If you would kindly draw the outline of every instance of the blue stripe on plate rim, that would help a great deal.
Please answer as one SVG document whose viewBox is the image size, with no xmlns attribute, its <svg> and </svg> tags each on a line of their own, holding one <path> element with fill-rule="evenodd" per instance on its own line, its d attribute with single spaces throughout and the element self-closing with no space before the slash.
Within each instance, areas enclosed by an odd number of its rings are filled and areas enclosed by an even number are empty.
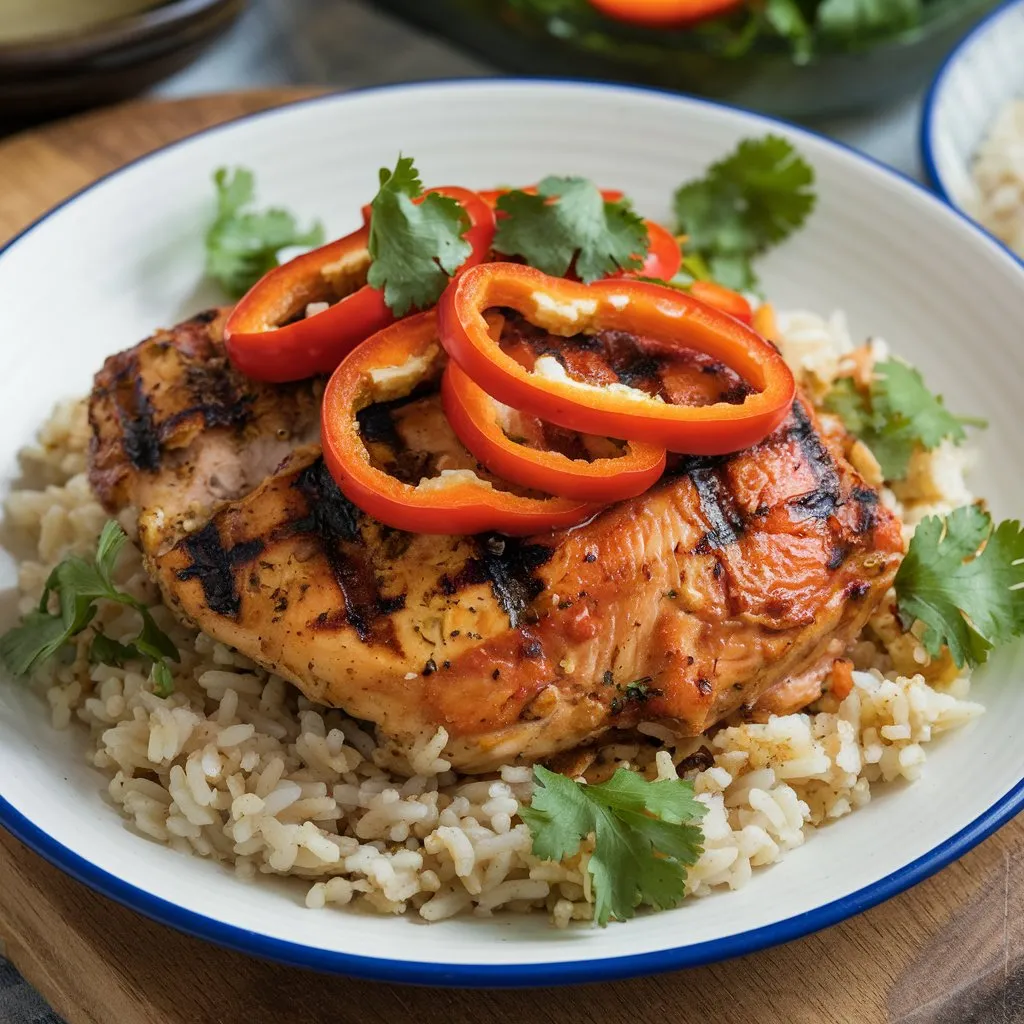
<svg viewBox="0 0 1024 1024">
<path fill-rule="evenodd" d="M 473 988 L 518 988 L 605 981 L 677 970 L 741 956 L 807 935 L 869 909 L 927 878 L 973 848 L 1024 809 L 1024 782 L 1023 778 L 980 816 L 929 852 L 873 884 L 807 912 L 764 926 L 714 940 L 652 952 L 600 959 L 507 965 L 483 963 L 457 965 L 378 958 L 314 948 L 295 942 L 273 938 L 190 911 L 125 882 L 56 841 L 0 796 L 0 825 L 49 862 L 96 891 L 159 922 L 196 937 L 250 955 L 294 966 L 388 982 Z M 702 106 L 738 112 L 769 127 L 777 124 L 791 133 L 817 139 L 910 184 L 946 215 L 962 221 L 971 231 L 993 242 L 992 237 L 955 207 L 948 205 L 913 179 L 850 146 L 803 127 L 729 104 L 648 87 L 574 79 L 482 77 L 367 87 L 302 99 L 216 125 L 142 156 L 98 179 L 49 210 L 0 248 L 0 272 L 4 255 L 39 224 L 96 186 L 165 151 L 181 145 L 197 135 L 205 135 L 245 121 L 280 116 L 294 106 L 337 100 L 341 96 L 403 89 L 458 88 L 472 82 L 510 84 L 516 81 L 556 86 L 563 84 L 671 97 Z"/>
<path fill-rule="evenodd" d="M 918 141 L 921 162 L 928 182 L 941 199 L 962 216 L 967 216 L 956 203 L 945 186 L 938 169 L 934 154 L 935 149 L 934 138 L 938 106 L 945 79 L 964 52 L 977 38 L 991 30 L 1010 11 L 1024 4 L 1024 0 L 1006 0 L 984 17 L 961 39 L 944 59 L 928 88 L 922 107 L 919 126 Z M 1015 260 L 1024 264 L 1024 258 L 981 225 L 972 220 L 974 225 Z"/>
</svg>

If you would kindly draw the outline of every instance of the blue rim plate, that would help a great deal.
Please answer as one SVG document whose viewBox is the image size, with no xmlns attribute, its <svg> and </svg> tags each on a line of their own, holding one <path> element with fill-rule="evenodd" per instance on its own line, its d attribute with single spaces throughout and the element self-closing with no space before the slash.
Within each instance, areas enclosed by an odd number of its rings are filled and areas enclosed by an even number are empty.
<svg viewBox="0 0 1024 1024">
<path fill-rule="evenodd" d="M 955 822 L 940 841 L 866 884 L 795 913 L 783 913 L 769 923 L 686 944 L 630 954 L 626 938 L 620 955 L 515 963 L 499 963 L 500 957 L 477 953 L 487 961 L 441 963 L 412 957 L 372 956 L 321 948 L 233 924 L 174 902 L 101 866 L 54 837 L 4 795 L 0 780 L 0 823 L 23 842 L 65 872 L 124 905 L 189 934 L 244 952 L 289 964 L 389 981 L 456 986 L 532 986 L 606 980 L 677 969 L 750 953 L 839 922 L 901 892 L 957 859 L 1015 815 L 1024 805 L 1024 783 L 1017 769 L 987 805 L 961 822 Z M 624 115 L 633 107 L 685 108 L 702 124 L 725 120 L 744 133 L 778 131 L 821 152 L 832 153 L 850 175 L 867 177 L 865 196 L 886 190 L 914 209 L 915 224 L 938 223 L 937 231 L 961 238 L 1021 291 L 1024 275 L 990 245 L 981 230 L 911 180 L 854 151 L 805 129 L 708 101 L 675 97 L 654 90 L 588 83 L 488 80 L 468 83 L 464 81 L 397 86 L 308 99 L 217 126 L 138 159 L 64 201 L 0 249 L 0 282 L 22 243 L 32 243 L 60 212 L 69 210 L 100 187 L 124 186 L 131 176 L 202 138 L 216 144 L 218 137 L 247 124 L 279 127 L 292 117 L 316 117 L 318 110 L 344 111 L 347 106 L 389 98 L 414 102 L 457 97 L 467 93 L 522 93 L 524 108 L 548 94 L 555 99 L 593 97 Z M 818 239 L 823 248 L 864 266 L 859 253 L 844 256 L 843 241 L 850 228 L 844 220 L 832 237 Z M 769 291 L 793 274 L 791 265 L 764 274 Z M 981 757 L 992 757 L 999 736 L 977 740 Z M 608 930 L 625 938 L 647 918 Z M 852 819 L 834 827 L 852 838 L 858 828 Z M 995 416 L 994 423 L 1011 424 L 1016 407 Z M 943 384 L 969 372 L 953 364 Z M 987 305 L 1006 304 L 1007 287 Z M 120 829 L 120 820 L 108 809 L 112 829 Z M 912 791 L 902 788 L 894 796 L 909 799 Z M 723 907 L 740 894 L 719 897 Z M 203 167 L 197 172 L 204 178 L 213 167 Z"/>
<path fill-rule="evenodd" d="M 1006 66 L 994 52 L 991 61 L 985 61 L 985 81 L 974 84 L 965 65 L 968 60 L 985 55 L 998 44 L 1006 50 L 1005 41 L 999 41 L 1011 19 L 1023 22 L 1024 0 L 1005 0 L 972 28 L 949 53 L 936 73 L 926 93 L 919 124 L 918 143 L 922 165 L 928 182 L 945 201 L 960 210 L 955 186 L 941 167 L 943 161 L 939 156 L 941 132 L 947 127 L 960 127 L 977 143 L 1001 104 L 1007 98 L 996 84 L 998 73 Z M 981 226 L 976 225 L 1017 260 L 1024 259 Z M 972 95 L 967 97 L 963 88 L 957 88 L 956 76 L 960 74 L 966 75 Z M 974 147 L 971 151 L 956 154 L 965 171 Z M 1017 95 L 1024 99 L 1024 76 L 1017 87 Z M 1024 47 L 1024 32 L 1018 28 L 1019 44 Z M 978 117 L 979 108 L 984 108 L 984 116 Z M 993 86 L 998 95 L 988 95 Z"/>
</svg>

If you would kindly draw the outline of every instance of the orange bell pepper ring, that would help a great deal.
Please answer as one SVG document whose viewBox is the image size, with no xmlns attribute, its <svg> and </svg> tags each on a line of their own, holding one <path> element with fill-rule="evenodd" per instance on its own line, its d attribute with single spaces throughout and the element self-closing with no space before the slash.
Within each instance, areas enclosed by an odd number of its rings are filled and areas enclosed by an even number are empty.
<svg viewBox="0 0 1024 1024">
<path fill-rule="evenodd" d="M 744 449 L 763 439 L 786 419 L 796 394 L 793 376 L 776 347 L 738 320 L 688 294 L 661 285 L 627 279 L 597 281 L 589 285 L 549 276 L 519 264 L 491 263 L 472 268 L 450 283 L 437 306 L 440 339 L 451 357 L 480 388 L 506 405 L 576 431 L 640 442 L 682 453 L 713 456 Z M 572 377 L 557 360 L 559 338 L 594 338 L 606 331 L 631 338 L 663 376 L 697 352 L 727 366 L 743 381 L 744 391 L 740 401 L 722 400 L 703 405 L 677 404 L 620 382 L 598 384 Z M 524 367 L 492 337 L 485 312 L 509 308 L 550 334 L 555 355 L 546 362 L 544 374 Z"/>
<path fill-rule="evenodd" d="M 510 436 L 501 421 L 503 411 L 511 414 L 478 387 L 453 360 L 447 365 L 442 382 L 442 395 L 444 411 L 455 433 L 470 452 L 494 474 L 523 486 L 582 501 L 612 502 L 640 495 L 659 479 L 666 465 L 666 449 L 635 442 L 627 442 L 623 451 L 613 456 L 576 458 L 558 451 L 529 446 L 520 438 Z M 582 454 L 586 449 L 586 438 L 574 435 Z M 543 440 L 543 424 L 536 422 Z M 615 447 L 605 439 L 593 439 L 605 441 L 605 447 Z"/>
<path fill-rule="evenodd" d="M 728 314 L 748 325 L 753 325 L 753 311 L 747 299 L 742 295 L 715 282 L 706 280 L 697 280 L 689 287 L 689 294 L 695 298 Z"/>
<path fill-rule="evenodd" d="M 388 526 L 410 532 L 440 534 L 469 534 L 492 530 L 515 536 L 531 535 L 578 524 L 599 511 L 599 505 L 559 497 L 527 496 L 500 488 L 500 483 L 482 479 L 472 469 L 445 470 L 414 485 L 401 480 L 375 465 L 359 429 L 358 412 L 374 403 L 405 397 L 419 385 L 439 378 L 448 359 L 440 343 L 433 311 L 408 317 L 371 336 L 344 359 L 327 382 L 322 408 L 322 441 L 325 463 L 342 492 L 361 509 Z"/>
</svg>

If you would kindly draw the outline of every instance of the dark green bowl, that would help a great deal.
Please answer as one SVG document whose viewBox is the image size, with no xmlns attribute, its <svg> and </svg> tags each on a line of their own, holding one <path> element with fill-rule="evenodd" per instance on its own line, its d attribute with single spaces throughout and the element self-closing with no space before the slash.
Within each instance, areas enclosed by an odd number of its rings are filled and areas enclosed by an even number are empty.
<svg viewBox="0 0 1024 1024">
<path fill-rule="evenodd" d="M 862 110 L 894 101 L 923 85 L 958 39 L 999 0 L 929 0 L 922 22 L 912 29 L 879 38 L 862 40 L 855 47 L 820 38 L 810 59 L 802 63 L 795 60 L 786 40 L 761 34 L 742 56 L 730 56 L 721 34 L 705 29 L 697 31 L 644 29 L 608 20 L 576 0 L 377 0 L 385 5 L 483 55 L 505 71 L 535 75 L 585 77 L 640 83 L 708 97 L 792 119 Z"/>
</svg>

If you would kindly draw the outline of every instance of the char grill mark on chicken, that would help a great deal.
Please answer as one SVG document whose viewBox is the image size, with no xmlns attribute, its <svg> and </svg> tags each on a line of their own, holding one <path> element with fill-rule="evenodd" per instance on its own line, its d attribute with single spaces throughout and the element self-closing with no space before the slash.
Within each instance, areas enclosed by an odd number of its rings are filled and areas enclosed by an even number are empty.
<svg viewBox="0 0 1024 1024">
<path fill-rule="evenodd" d="M 297 445 L 318 439 L 320 381 L 278 386 L 252 381 L 234 370 L 225 356 L 221 339 L 226 310 L 210 310 L 149 338 L 130 349 L 108 358 L 96 378 L 89 405 L 91 431 L 89 481 L 105 508 L 113 512 L 132 504 L 144 514 L 148 544 L 170 544 L 199 527 L 217 502 L 243 495 L 263 481 Z"/>
</svg>

